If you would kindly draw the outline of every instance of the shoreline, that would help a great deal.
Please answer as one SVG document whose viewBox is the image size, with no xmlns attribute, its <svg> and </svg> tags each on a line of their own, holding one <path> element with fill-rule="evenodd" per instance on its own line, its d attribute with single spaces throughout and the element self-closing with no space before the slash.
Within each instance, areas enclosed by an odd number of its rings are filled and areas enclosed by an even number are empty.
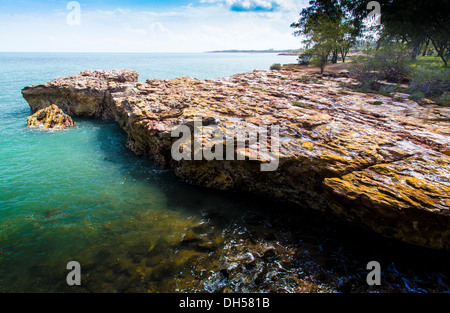
<svg viewBox="0 0 450 313">
<path fill-rule="evenodd" d="M 419 172 L 428 171 L 434 175 L 445 176 L 445 169 L 437 165 L 449 158 L 438 151 L 446 148 L 446 139 L 435 135 L 436 131 L 416 122 L 416 117 L 434 119 L 428 114 L 442 114 L 438 111 L 431 113 L 399 94 L 398 100 L 377 95 L 368 95 L 342 89 L 339 84 L 349 79 L 345 77 L 326 77 L 308 73 L 311 77 L 305 80 L 305 73 L 288 67 L 280 71 L 259 71 L 234 75 L 227 78 L 203 81 L 186 77 L 169 80 L 148 79 L 146 83 L 137 83 L 137 73 L 130 71 L 89 71 L 70 77 L 58 79 L 47 84 L 25 88 L 22 93 L 34 111 L 52 102 L 71 115 L 116 120 L 128 136 L 128 147 L 137 155 L 150 155 L 161 167 L 173 169 L 175 174 L 190 183 L 220 190 L 234 190 L 265 194 L 275 199 L 287 200 L 300 207 L 306 206 L 335 215 L 384 235 L 418 245 L 449 251 L 448 228 L 450 222 L 440 201 L 447 201 L 445 197 L 446 183 L 427 179 L 415 183 Z M 182 124 L 200 112 L 200 116 L 207 117 L 224 126 L 237 120 L 244 125 L 259 125 L 278 124 L 284 128 L 281 133 L 280 169 L 274 174 L 258 174 L 258 163 L 225 161 L 199 162 L 191 161 L 179 162 L 171 159 L 170 150 L 173 140 L 169 133 L 175 126 Z M 388 114 L 406 106 L 416 109 L 414 116 L 394 116 L 389 120 L 379 119 L 381 109 Z M 422 130 L 422 135 L 411 129 L 407 139 L 399 139 L 397 134 L 405 131 L 403 125 L 405 118 Z M 422 184 L 443 192 L 441 199 L 430 203 L 428 192 L 422 188 Z M 395 189 L 404 196 L 404 200 L 385 194 L 373 193 L 377 189 L 384 190 Z M 402 176 L 396 172 L 395 167 L 408 168 L 412 174 Z M 331 129 L 341 129 L 332 137 L 323 136 Z M 368 189 L 360 182 L 369 180 L 376 186 Z M 334 108 L 336 102 L 346 103 L 337 112 Z M 414 196 L 419 201 L 412 205 L 408 198 Z M 404 185 L 397 185 L 396 180 L 405 181 Z M 387 104 L 373 106 L 376 101 Z M 381 181 L 373 173 L 386 178 Z M 388 204 L 380 207 L 379 200 Z M 360 194 L 356 199 L 349 194 Z M 355 120 L 349 124 L 349 115 Z M 391 220 L 385 220 L 386 215 L 391 216 Z M 386 124 L 380 129 L 379 122 Z M 171 95 L 167 102 L 165 94 Z M 398 205 L 404 208 L 398 212 Z M 423 195 L 419 200 L 417 194 Z"/>
</svg>

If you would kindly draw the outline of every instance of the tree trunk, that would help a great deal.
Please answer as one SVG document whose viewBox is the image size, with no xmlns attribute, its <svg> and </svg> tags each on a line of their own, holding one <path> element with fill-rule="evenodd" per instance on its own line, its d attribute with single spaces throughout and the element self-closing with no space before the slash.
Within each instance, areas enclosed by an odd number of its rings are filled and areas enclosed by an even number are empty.
<svg viewBox="0 0 450 313">
<path fill-rule="evenodd" d="M 333 50 L 332 63 L 335 64 L 338 62 L 338 50 L 336 49 L 337 50 Z"/>
<path fill-rule="evenodd" d="M 344 47 L 340 49 L 341 54 L 342 62 L 345 63 L 346 58 L 349 51 L 349 48 Z"/>
<path fill-rule="evenodd" d="M 440 50 L 442 51 L 438 53 L 444 63 L 444 66 L 447 67 L 448 67 L 448 63 L 443 51 L 445 51 L 445 49 L 442 49 L 444 50 Z"/>
<path fill-rule="evenodd" d="M 439 56 L 442 60 L 444 63 L 445 67 L 448 67 L 448 63 L 445 56 L 445 52 L 447 48 L 445 45 L 438 45 L 433 38 L 430 37 L 430 39 L 435 49 Z"/>
<path fill-rule="evenodd" d="M 328 60 L 329 54 L 326 56 L 321 58 L 320 61 L 320 74 L 323 74 L 324 72 L 325 65 L 327 64 Z"/>
<path fill-rule="evenodd" d="M 414 46 L 412 50 L 411 58 L 414 60 L 416 60 L 418 55 L 420 54 L 420 44 L 419 44 L 415 46 Z"/>
<path fill-rule="evenodd" d="M 430 40 L 429 38 L 426 42 L 426 45 L 424 50 L 422 54 L 422 56 L 426 56 L 427 51 L 429 46 Z"/>
</svg>

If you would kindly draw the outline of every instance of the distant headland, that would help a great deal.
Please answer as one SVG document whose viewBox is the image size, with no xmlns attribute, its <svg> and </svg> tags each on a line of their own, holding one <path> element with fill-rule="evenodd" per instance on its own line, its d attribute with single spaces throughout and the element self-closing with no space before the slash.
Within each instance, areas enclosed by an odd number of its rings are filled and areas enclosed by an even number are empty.
<svg viewBox="0 0 450 313">
<path fill-rule="evenodd" d="M 278 50 L 273 49 L 259 50 L 241 50 L 233 49 L 231 50 L 227 50 L 209 51 L 205 52 L 208 53 L 277 53 L 281 55 L 296 55 L 300 54 L 300 50 L 296 49 Z"/>
</svg>

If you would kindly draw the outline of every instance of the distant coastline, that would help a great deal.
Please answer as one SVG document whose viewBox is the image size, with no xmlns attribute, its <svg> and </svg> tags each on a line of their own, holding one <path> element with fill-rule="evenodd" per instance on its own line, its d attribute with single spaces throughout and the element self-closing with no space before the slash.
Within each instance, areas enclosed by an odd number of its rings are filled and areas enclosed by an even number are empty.
<svg viewBox="0 0 450 313">
<path fill-rule="evenodd" d="M 296 49 L 278 50 L 273 49 L 261 50 L 241 50 L 234 49 L 230 50 L 226 50 L 210 51 L 205 52 L 208 53 L 277 53 L 280 55 L 299 55 L 300 51 Z"/>
</svg>

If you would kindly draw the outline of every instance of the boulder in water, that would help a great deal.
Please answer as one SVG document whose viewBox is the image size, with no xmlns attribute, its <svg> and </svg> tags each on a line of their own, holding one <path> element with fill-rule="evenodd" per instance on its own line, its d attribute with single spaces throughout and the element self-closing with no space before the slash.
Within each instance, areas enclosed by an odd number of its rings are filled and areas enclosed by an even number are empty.
<svg viewBox="0 0 450 313">
<path fill-rule="evenodd" d="M 53 104 L 38 111 L 27 119 L 27 126 L 31 128 L 57 129 L 66 129 L 74 126 L 75 124 L 71 118 L 71 117 L 66 114 L 59 108 Z"/>
</svg>

